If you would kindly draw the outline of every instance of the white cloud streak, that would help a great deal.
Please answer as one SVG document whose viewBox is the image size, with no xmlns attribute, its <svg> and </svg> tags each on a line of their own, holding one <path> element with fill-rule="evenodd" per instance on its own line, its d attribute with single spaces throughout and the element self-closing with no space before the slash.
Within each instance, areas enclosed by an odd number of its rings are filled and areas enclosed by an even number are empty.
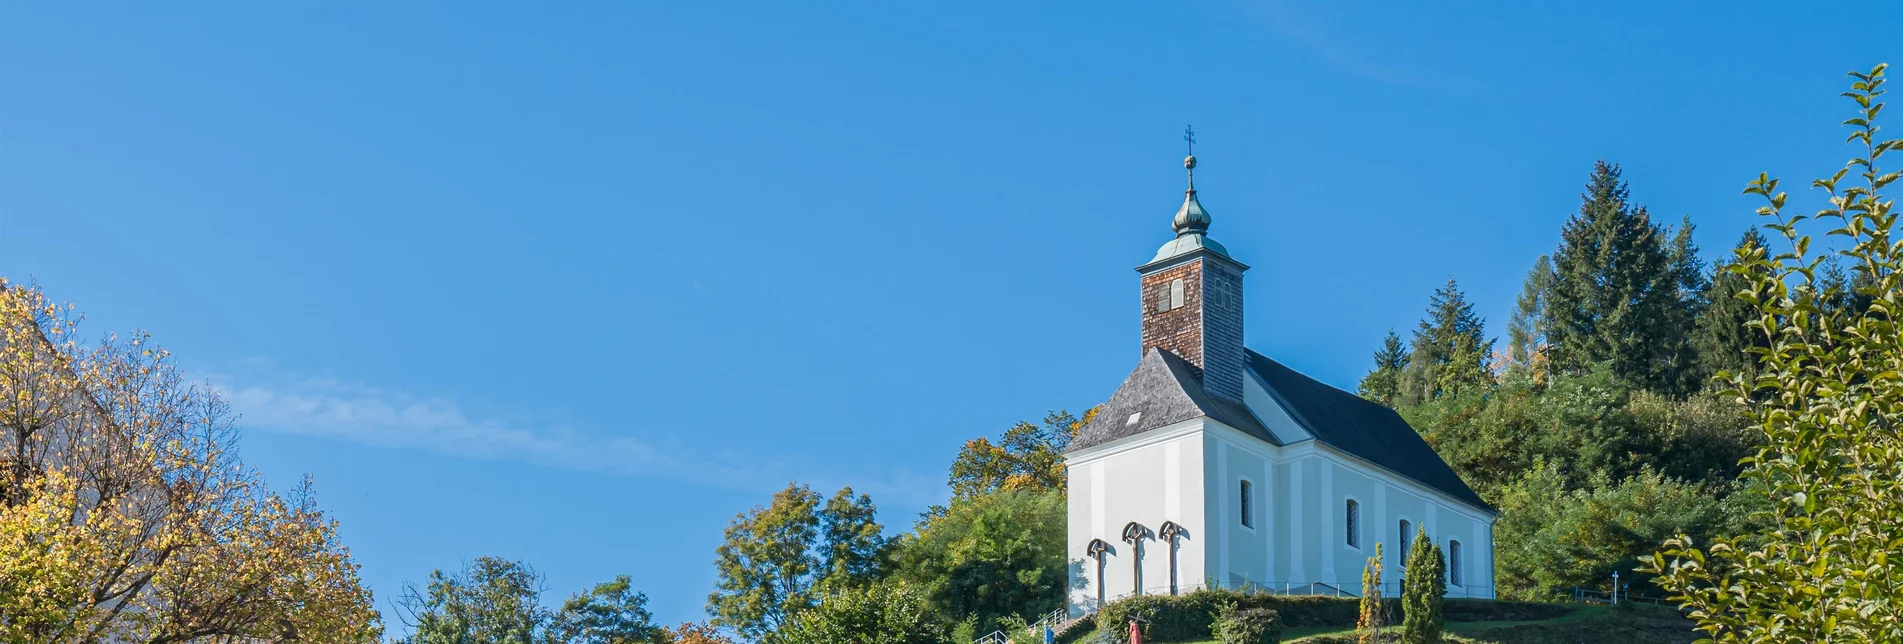
<svg viewBox="0 0 1903 644">
<path fill-rule="evenodd" d="M 442 456 L 508 462 L 616 476 L 647 477 L 739 491 L 772 491 L 798 477 L 828 492 L 836 485 L 849 485 L 885 503 L 919 506 L 943 500 L 943 484 L 908 471 L 866 472 L 854 467 L 829 467 L 810 458 L 738 454 L 726 449 L 703 451 L 687 447 L 657 447 L 654 443 L 630 435 L 604 435 L 562 426 L 539 427 L 527 422 L 475 415 L 456 402 L 443 397 L 425 397 L 332 378 L 299 378 L 279 373 L 253 377 L 218 375 L 211 378 L 241 415 L 240 426 L 252 430 L 313 437 L 381 448 L 415 450 Z"/>
</svg>

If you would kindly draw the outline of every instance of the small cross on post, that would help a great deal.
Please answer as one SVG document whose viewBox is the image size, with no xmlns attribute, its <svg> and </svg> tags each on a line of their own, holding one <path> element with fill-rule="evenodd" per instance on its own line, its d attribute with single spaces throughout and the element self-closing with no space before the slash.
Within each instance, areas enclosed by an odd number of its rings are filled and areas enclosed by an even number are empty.
<svg viewBox="0 0 1903 644">
<path fill-rule="evenodd" d="M 1186 127 L 1184 139 L 1187 143 L 1188 153 L 1193 156 L 1193 146 L 1195 142 L 1193 130 L 1193 127 L 1187 126 Z"/>
</svg>

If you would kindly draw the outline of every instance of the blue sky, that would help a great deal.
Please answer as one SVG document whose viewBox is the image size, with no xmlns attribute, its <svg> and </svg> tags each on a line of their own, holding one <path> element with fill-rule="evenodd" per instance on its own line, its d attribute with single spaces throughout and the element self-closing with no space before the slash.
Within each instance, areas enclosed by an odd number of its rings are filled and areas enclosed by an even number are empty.
<svg viewBox="0 0 1903 644">
<path fill-rule="evenodd" d="M 1386 330 L 1412 327 L 1435 286 L 1455 276 L 1499 334 L 1526 268 L 1553 245 L 1595 158 L 1622 162 L 1634 196 L 1662 219 L 1691 215 L 1707 257 L 1721 255 L 1755 218 L 1738 189 L 1762 170 L 1801 186 L 1841 164 L 1842 73 L 1891 58 L 1896 6 L 1861 7 L 1854 21 L 1756 2 L 1704 13 L 1682 3 L 1241 3 L 1186 3 L 316 3 L 11 4 L 0 9 L 0 272 L 80 305 L 93 332 L 145 328 L 245 413 L 245 457 L 281 486 L 310 473 L 384 608 L 401 583 L 486 553 L 531 561 L 558 595 L 628 573 L 667 623 L 700 618 L 723 525 L 790 480 L 869 491 L 893 527 L 942 497 L 945 467 L 961 442 L 1056 408 L 1082 409 L 1105 398 L 1137 360 L 1135 267 L 1164 242 L 1182 190 L 1182 127 L 1196 125 L 1201 196 L 1214 218 L 1212 234 L 1247 263 L 1247 343 L 1325 381 L 1351 389 Z"/>
</svg>

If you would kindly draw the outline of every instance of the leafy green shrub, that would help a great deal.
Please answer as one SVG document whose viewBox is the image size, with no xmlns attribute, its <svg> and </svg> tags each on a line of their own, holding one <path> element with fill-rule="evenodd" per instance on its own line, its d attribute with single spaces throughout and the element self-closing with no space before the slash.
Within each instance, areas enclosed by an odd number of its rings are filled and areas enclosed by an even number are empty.
<svg viewBox="0 0 1903 644">
<path fill-rule="evenodd" d="M 1235 602 L 1223 602 L 1218 605 L 1215 617 L 1210 626 L 1219 644 L 1280 644 L 1281 630 L 1276 610 L 1261 607 L 1239 608 Z"/>
<path fill-rule="evenodd" d="M 1903 516 L 1903 438 L 1896 428 L 1903 413 L 1903 327 L 1895 319 L 1903 305 L 1903 244 L 1897 244 L 1899 212 L 1883 191 L 1903 175 L 1878 169 L 1881 155 L 1903 148 L 1903 141 L 1877 138 L 1885 64 L 1866 73 L 1860 71 L 1846 96 L 1857 103 L 1857 115 L 1848 121 L 1856 156 L 1831 176 L 1810 183 L 1828 193 L 1828 207 L 1808 216 L 1788 211 L 1778 180 L 1761 173 L 1745 192 L 1767 200 L 1759 210 L 1776 242 L 1741 254 L 1729 270 L 1749 282 L 1738 297 L 1756 306 L 1747 329 L 1771 342 L 1754 350 L 1757 374 L 1729 374 L 1731 395 L 1747 400 L 1763 445 L 1747 461 L 1746 490 L 1768 502 L 1767 526 L 1755 533 L 1696 542 L 1688 535 L 1669 540 L 1646 564 L 1710 639 L 1723 642 L 1903 642 L 1903 602 L 1899 602 L 1903 541 L 1896 538 Z M 1855 272 L 1848 286 L 1831 280 L 1832 265 Z M 1815 250 L 1810 232 L 1817 224 L 1829 229 Z"/>
<path fill-rule="evenodd" d="M 1097 623 L 1099 631 L 1120 642 L 1127 638 L 1127 625 L 1133 615 L 1146 622 L 1143 633 L 1146 638 L 1157 641 L 1179 641 L 1212 637 L 1211 620 L 1223 603 L 1234 603 L 1238 610 L 1263 609 L 1276 612 L 1280 626 L 1293 627 L 1324 626 L 1354 626 L 1359 605 L 1355 599 L 1317 596 L 1282 596 L 1243 591 L 1202 589 L 1176 596 L 1148 595 L 1125 598 L 1106 605 L 1099 614 Z"/>
</svg>

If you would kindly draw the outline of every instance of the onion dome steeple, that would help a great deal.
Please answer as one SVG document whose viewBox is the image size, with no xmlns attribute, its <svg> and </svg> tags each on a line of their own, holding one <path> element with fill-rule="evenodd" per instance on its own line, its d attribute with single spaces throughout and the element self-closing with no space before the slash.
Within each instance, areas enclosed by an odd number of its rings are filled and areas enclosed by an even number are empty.
<svg viewBox="0 0 1903 644">
<path fill-rule="evenodd" d="M 1198 200 L 1193 175 L 1197 162 L 1196 157 L 1191 154 L 1184 159 L 1184 166 L 1188 175 L 1188 186 L 1185 193 L 1185 199 L 1173 221 L 1173 228 L 1179 235 L 1190 234 L 1205 234 L 1209 226 L 1211 219 Z"/>
<path fill-rule="evenodd" d="M 1198 164 L 1193 152 L 1194 137 L 1193 130 L 1186 128 L 1184 139 L 1189 145 L 1189 154 L 1183 161 L 1189 179 L 1184 199 L 1171 224 L 1178 237 L 1163 245 L 1153 259 L 1143 266 L 1148 267 L 1193 253 L 1207 252 L 1235 262 L 1223 246 L 1206 235 L 1212 219 L 1200 202 L 1194 183 L 1194 170 Z"/>
</svg>

